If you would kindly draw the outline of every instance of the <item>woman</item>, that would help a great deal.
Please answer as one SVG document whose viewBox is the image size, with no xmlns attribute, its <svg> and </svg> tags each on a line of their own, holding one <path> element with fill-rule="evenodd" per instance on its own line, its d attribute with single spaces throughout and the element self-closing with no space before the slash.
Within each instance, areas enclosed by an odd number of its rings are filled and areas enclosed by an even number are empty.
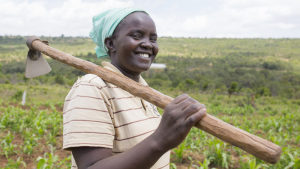
<svg viewBox="0 0 300 169">
<path fill-rule="evenodd" d="M 182 142 L 190 130 L 206 113 L 205 106 L 185 94 L 177 97 L 165 108 L 163 116 L 160 116 L 155 106 L 146 101 L 134 96 L 112 84 L 106 82 L 95 75 L 88 74 L 78 80 L 74 85 L 66 98 L 64 108 L 64 143 L 63 148 L 72 151 L 72 168 L 128 169 L 161 168 L 169 168 L 169 150 L 175 147 Z M 124 75 L 146 86 L 147 84 L 140 75 L 144 71 L 148 70 L 158 52 L 156 27 L 153 21 L 145 11 L 131 8 L 126 8 L 122 9 L 116 9 L 107 11 L 93 18 L 94 25 L 91 36 L 97 45 L 96 52 L 97 56 L 102 56 L 109 55 L 112 63 L 104 62 L 103 67 Z"/>
</svg>

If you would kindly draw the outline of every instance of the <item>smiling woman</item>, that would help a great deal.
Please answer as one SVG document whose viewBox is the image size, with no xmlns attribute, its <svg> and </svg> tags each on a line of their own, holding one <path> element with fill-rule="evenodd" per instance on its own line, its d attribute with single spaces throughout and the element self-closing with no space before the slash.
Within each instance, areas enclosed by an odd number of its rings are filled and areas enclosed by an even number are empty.
<svg viewBox="0 0 300 169">
<path fill-rule="evenodd" d="M 96 75 L 88 74 L 79 79 L 73 86 L 65 100 L 63 118 L 64 122 L 63 139 L 63 148 L 72 151 L 72 168 L 131 169 L 140 169 L 149 168 L 156 169 L 169 168 L 170 150 L 182 142 L 190 130 L 206 113 L 206 107 L 187 95 L 181 95 L 176 98 L 165 108 L 163 117 L 161 117 L 155 106 L 148 102 L 131 94 L 116 86 L 103 80 Z M 115 9 L 107 11 L 93 18 L 94 25 L 91 33 L 91 37 L 97 45 L 96 49 L 96 53 L 99 57 L 108 55 L 111 59 L 111 63 L 103 62 L 104 67 L 134 80 L 143 85 L 148 85 L 140 74 L 149 69 L 158 52 L 156 27 L 150 16 L 144 11 L 131 8 L 124 8 L 122 9 Z"/>
</svg>

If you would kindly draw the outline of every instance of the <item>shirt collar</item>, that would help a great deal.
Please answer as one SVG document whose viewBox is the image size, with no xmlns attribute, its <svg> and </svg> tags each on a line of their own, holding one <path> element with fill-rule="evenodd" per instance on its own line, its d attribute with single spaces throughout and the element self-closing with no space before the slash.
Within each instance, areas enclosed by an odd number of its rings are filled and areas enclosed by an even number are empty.
<svg viewBox="0 0 300 169">
<path fill-rule="evenodd" d="M 103 67 L 119 74 L 124 76 L 121 71 L 109 62 L 105 61 L 104 61 L 101 63 Z M 146 81 L 141 77 L 143 76 L 140 76 L 139 81 L 139 83 L 144 85 L 147 86 L 149 85 L 146 83 Z"/>
</svg>

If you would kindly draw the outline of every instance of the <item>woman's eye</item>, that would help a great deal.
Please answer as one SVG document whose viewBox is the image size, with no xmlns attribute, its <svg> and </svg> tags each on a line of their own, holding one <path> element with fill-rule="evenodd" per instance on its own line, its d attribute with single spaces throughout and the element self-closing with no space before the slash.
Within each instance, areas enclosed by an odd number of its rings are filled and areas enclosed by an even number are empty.
<svg viewBox="0 0 300 169">
<path fill-rule="evenodd" d="M 136 39 L 140 39 L 142 36 L 143 35 L 139 33 L 136 33 L 132 34 L 132 37 Z"/>
<path fill-rule="evenodd" d="M 151 37 L 150 36 L 150 41 L 155 42 L 157 41 L 157 37 L 155 36 Z"/>
</svg>

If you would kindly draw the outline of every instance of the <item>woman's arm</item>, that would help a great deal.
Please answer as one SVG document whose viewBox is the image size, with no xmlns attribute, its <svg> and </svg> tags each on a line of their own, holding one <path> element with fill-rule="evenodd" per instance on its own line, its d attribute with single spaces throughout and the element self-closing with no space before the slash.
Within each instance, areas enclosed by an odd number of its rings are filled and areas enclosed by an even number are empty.
<svg viewBox="0 0 300 169">
<path fill-rule="evenodd" d="M 147 138 L 135 146 L 125 152 L 112 156 L 112 150 L 107 148 L 85 147 L 79 147 L 71 149 L 77 165 L 81 169 L 119 169 L 120 167 L 123 169 L 143 169 L 150 168 L 164 153 L 180 144 L 187 135 L 193 125 L 194 126 L 206 113 L 206 107 L 187 95 L 184 94 L 177 97 L 165 108 L 165 112 L 162 117 L 161 123 L 155 132 Z"/>
<path fill-rule="evenodd" d="M 138 144 L 125 152 L 112 156 L 112 149 L 104 148 L 88 147 L 84 147 L 72 148 L 72 153 L 75 159 L 77 165 L 79 169 L 121 169 L 119 168 L 126 169 L 146 169 L 151 167 L 166 151 L 162 149 L 154 139 L 152 135 L 143 141 Z"/>
</svg>

